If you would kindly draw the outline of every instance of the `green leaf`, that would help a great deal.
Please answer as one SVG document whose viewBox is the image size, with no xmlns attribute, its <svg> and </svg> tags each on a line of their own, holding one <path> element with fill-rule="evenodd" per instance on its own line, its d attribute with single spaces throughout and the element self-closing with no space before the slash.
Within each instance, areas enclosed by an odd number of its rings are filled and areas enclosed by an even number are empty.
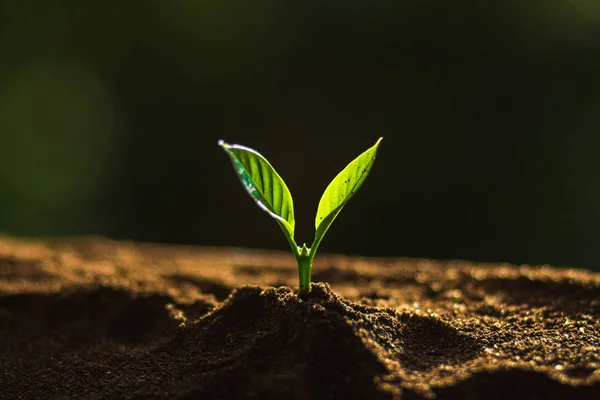
<svg viewBox="0 0 600 400">
<path fill-rule="evenodd" d="M 379 138 L 375 145 L 360 155 L 345 167 L 332 181 L 327 187 L 320 200 L 316 216 L 315 225 L 316 230 L 315 241 L 312 246 L 312 252 L 316 250 L 326 232 L 339 213 L 349 200 L 362 185 L 369 173 L 374 162 L 377 150 L 380 143 L 383 138 Z"/>
<path fill-rule="evenodd" d="M 254 150 L 240 145 L 228 144 L 221 140 L 218 143 L 225 151 L 230 158 L 234 168 L 241 182 L 248 194 L 252 197 L 259 207 L 276 219 L 288 237 L 288 240 L 293 237 L 295 225 L 293 203 L 291 194 L 283 180 L 267 160 L 260 154 Z"/>
</svg>

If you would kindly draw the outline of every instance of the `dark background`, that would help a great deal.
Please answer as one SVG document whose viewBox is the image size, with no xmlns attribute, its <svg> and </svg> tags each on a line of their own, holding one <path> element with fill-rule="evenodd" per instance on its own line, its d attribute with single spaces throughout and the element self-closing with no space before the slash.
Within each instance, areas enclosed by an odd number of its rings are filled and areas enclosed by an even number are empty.
<svg viewBox="0 0 600 400">
<path fill-rule="evenodd" d="M 600 229 L 600 2 L 583 0 L 333 1 L 324 0 L 114 1 L 66 1 L 0 0 L 0 231 L 18 235 L 47 236 L 89 234 L 148 241 L 288 249 L 278 225 L 255 206 L 241 188 L 224 153 L 216 145 L 219 138 L 253 147 L 266 156 L 286 181 L 295 199 L 298 241 L 312 241 L 315 209 L 323 190 L 338 171 L 381 136 L 385 136 L 370 178 L 333 224 L 319 251 L 371 255 L 416 256 L 562 265 L 600 269 L 597 240 Z"/>
</svg>

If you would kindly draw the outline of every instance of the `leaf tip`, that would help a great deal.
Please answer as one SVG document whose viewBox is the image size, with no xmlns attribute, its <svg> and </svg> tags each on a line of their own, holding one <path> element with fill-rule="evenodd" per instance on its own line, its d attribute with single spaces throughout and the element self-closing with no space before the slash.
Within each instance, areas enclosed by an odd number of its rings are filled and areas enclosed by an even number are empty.
<svg viewBox="0 0 600 400">
<path fill-rule="evenodd" d="M 225 147 L 227 144 L 223 141 L 225 140 L 219 139 L 218 142 L 217 142 L 220 147 Z"/>
</svg>

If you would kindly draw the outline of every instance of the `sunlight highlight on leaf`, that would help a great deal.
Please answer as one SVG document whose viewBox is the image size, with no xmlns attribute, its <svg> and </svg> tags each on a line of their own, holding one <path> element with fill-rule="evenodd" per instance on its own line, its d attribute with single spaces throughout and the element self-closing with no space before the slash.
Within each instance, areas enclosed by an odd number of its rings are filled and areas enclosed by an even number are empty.
<svg viewBox="0 0 600 400">
<path fill-rule="evenodd" d="M 268 161 L 260 154 L 254 150 L 244 146 L 232 144 L 228 144 L 221 140 L 217 143 L 223 148 L 230 158 L 237 174 L 246 191 L 254 200 L 259 207 L 268 213 L 277 220 L 284 230 L 292 237 L 294 232 L 295 225 L 292 195 L 282 179 Z"/>
</svg>

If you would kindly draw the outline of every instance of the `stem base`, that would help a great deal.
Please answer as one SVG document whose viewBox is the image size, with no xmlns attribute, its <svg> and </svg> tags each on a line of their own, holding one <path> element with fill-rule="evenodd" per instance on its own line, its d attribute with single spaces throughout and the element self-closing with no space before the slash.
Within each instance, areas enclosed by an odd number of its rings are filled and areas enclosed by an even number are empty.
<svg viewBox="0 0 600 400">
<path fill-rule="evenodd" d="M 299 250 L 299 254 L 297 256 L 298 267 L 299 273 L 299 288 L 298 295 L 302 298 L 306 298 L 310 294 L 311 288 L 311 278 L 312 262 L 313 258 L 310 253 L 310 249 L 307 248 L 305 243 Z"/>
</svg>

